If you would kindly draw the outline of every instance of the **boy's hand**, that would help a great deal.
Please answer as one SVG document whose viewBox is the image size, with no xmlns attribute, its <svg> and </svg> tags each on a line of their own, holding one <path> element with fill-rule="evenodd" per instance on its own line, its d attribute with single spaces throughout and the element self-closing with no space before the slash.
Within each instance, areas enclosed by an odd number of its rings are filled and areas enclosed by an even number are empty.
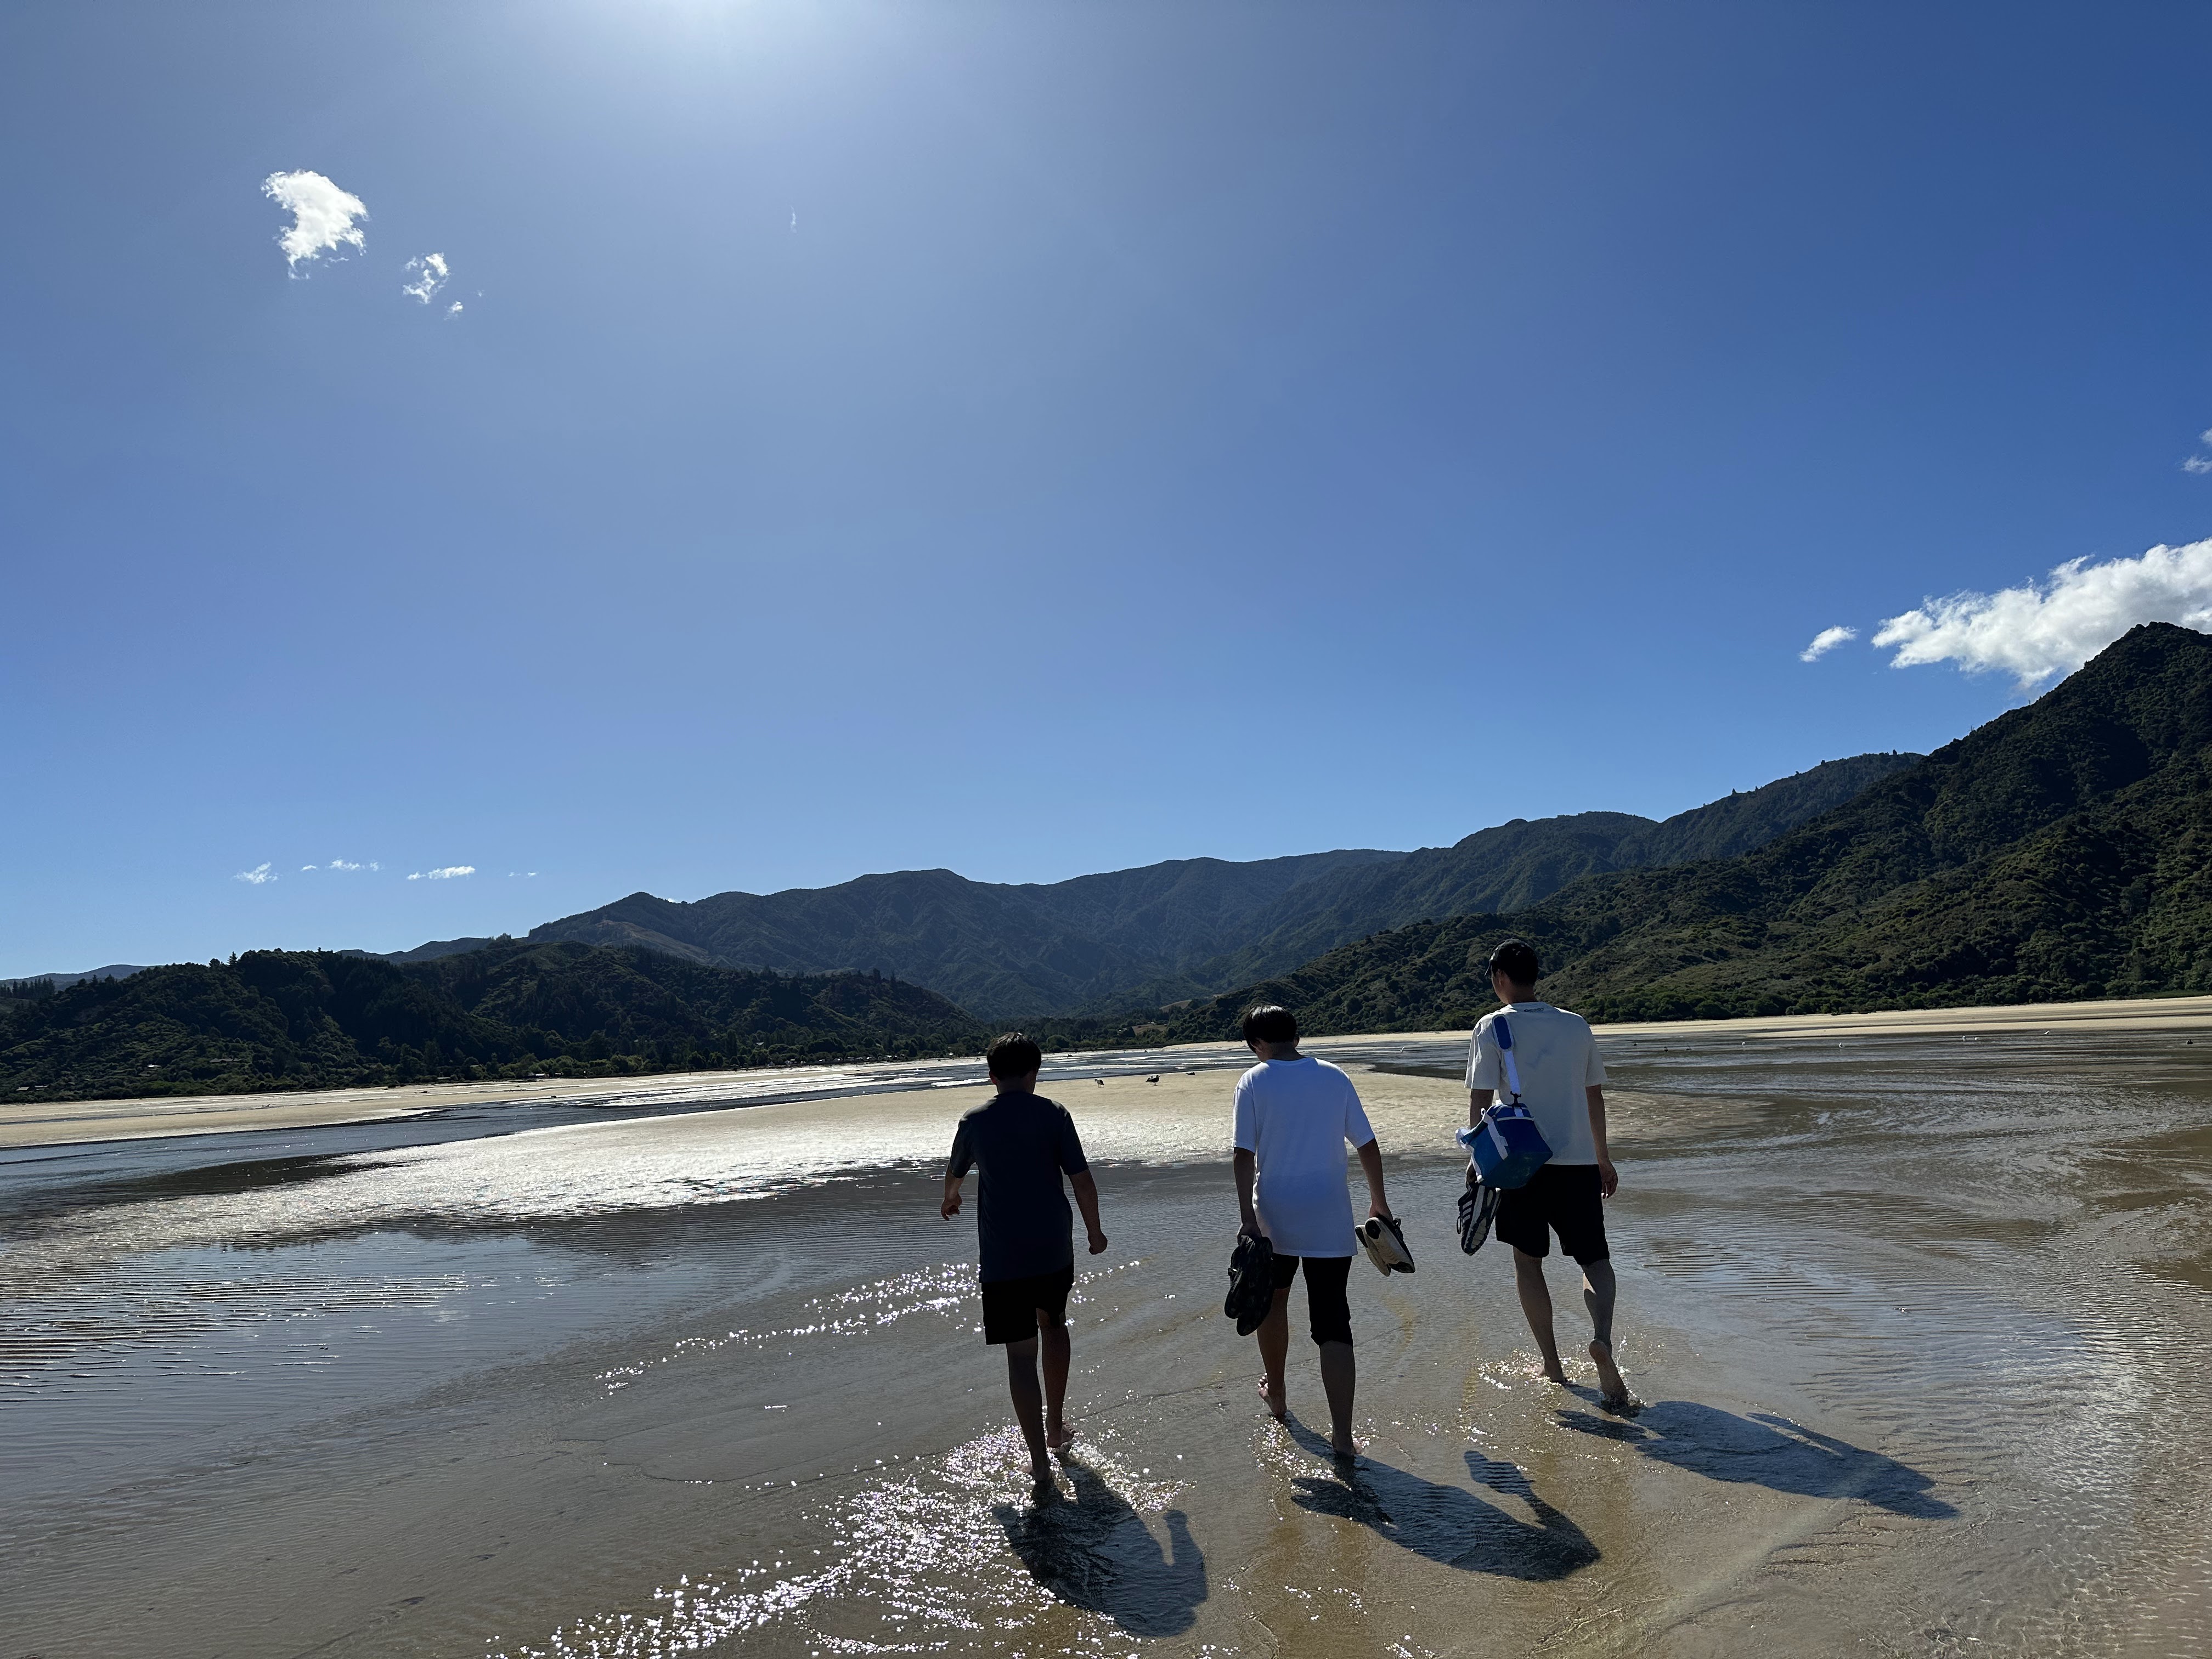
<svg viewBox="0 0 2212 1659">
<path fill-rule="evenodd" d="M 1107 1237 L 1102 1232 L 1094 1230 L 1088 1232 L 1088 1246 L 1090 1254 L 1094 1255 L 1103 1252 L 1107 1249 L 1109 1243 Z"/>
<path fill-rule="evenodd" d="M 1598 1160 L 1598 1169 L 1602 1198 L 1609 1199 L 1614 1196 L 1618 1189 L 1619 1181 L 1617 1171 L 1609 1159 L 1602 1157 Z"/>
<path fill-rule="evenodd" d="M 962 1194 L 960 1187 L 957 1183 L 947 1182 L 939 1212 L 945 1218 L 951 1218 L 958 1214 L 962 1206 Z"/>
</svg>

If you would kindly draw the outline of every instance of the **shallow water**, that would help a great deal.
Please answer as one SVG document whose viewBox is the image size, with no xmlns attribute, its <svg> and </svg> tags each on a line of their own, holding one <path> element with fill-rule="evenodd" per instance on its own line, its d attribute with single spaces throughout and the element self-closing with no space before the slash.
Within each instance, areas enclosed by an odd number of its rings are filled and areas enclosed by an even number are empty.
<svg viewBox="0 0 2212 1659">
<path fill-rule="evenodd" d="M 2195 1654 L 2211 1645 L 2212 1474 L 2197 1356 L 2212 1328 L 2212 1048 L 2160 1034 L 1608 1043 L 1624 1189 L 1608 1214 L 1623 1291 L 1620 1357 L 1645 1407 L 1622 1417 L 1541 1381 L 1500 1250 L 1464 1259 L 1451 1241 L 1451 1045 L 1368 1046 L 1361 1081 L 1421 1271 L 1388 1281 L 1355 1266 L 1364 1462 L 1340 1471 L 1310 1429 L 1319 1391 L 1301 1328 L 1287 1430 L 1257 1412 L 1252 1355 L 1218 1311 L 1233 1209 L 1222 1164 L 1230 1073 L 1059 1080 L 1100 1169 L 1111 1249 L 1079 1264 L 1072 1407 L 1079 1439 L 1054 1502 L 1032 1503 L 1007 1423 L 1001 1365 L 975 1332 L 972 1221 L 940 1222 L 933 1169 L 971 1093 L 967 1073 L 936 1070 L 915 1091 L 640 1119 L 637 1107 L 513 1134 L 495 1118 L 99 1148 L 0 1161 L 0 1417 L 9 1501 L 0 1513 L 0 1655 L 1104 1653 L 1738 1652 Z M 1563 1336 L 1580 1314 L 1555 1263 Z"/>
</svg>

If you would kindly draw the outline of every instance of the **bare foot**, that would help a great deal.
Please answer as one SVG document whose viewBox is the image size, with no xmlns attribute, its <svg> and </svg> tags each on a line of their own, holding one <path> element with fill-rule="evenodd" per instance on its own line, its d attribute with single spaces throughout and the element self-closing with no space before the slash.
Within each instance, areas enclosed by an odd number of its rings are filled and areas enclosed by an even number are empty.
<svg viewBox="0 0 2212 1659">
<path fill-rule="evenodd" d="M 1617 1407 L 1627 1404 L 1630 1397 L 1626 1383 L 1615 1364 L 1608 1345 L 1594 1340 L 1589 1346 L 1589 1355 L 1597 1368 L 1602 1396 L 1606 1404 Z"/>
<path fill-rule="evenodd" d="M 1286 1414 L 1286 1402 L 1279 1389 L 1272 1389 L 1268 1379 L 1263 1377 L 1256 1386 L 1271 1415 L 1279 1421 L 1284 1420 Z"/>
<path fill-rule="evenodd" d="M 1063 1424 L 1047 1428 L 1046 1443 L 1048 1449 L 1056 1451 L 1065 1449 L 1075 1437 L 1073 1431 Z"/>
<path fill-rule="evenodd" d="M 1569 1381 L 1562 1364 L 1556 1359 L 1542 1366 L 1541 1374 L 1547 1379 L 1560 1386 L 1566 1386 Z"/>
<path fill-rule="evenodd" d="M 1340 1462 L 1349 1462 L 1356 1460 L 1360 1453 L 1356 1443 L 1347 1439 L 1340 1443 L 1332 1441 L 1331 1449 L 1333 1458 Z"/>
<path fill-rule="evenodd" d="M 1054 1488 L 1054 1473 L 1049 1459 L 1042 1455 L 1032 1459 L 1030 1469 L 1035 1490 L 1040 1493 Z"/>
</svg>

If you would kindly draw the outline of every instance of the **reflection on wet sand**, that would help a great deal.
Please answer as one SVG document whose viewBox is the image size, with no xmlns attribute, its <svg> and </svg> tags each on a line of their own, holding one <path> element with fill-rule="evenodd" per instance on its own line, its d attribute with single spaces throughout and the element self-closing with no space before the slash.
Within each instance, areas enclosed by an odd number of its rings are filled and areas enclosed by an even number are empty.
<svg viewBox="0 0 2212 1659">
<path fill-rule="evenodd" d="M 971 1297 L 973 1231 L 936 1217 L 932 1164 L 964 1100 L 953 1090 L 405 1145 L 391 1125 L 246 1158 L 228 1144 L 0 1166 L 0 1411 L 12 1500 L 0 1510 L 0 1598 L 15 1652 L 103 1656 L 473 1654 L 532 1659 L 725 1654 L 1357 1654 L 1875 1651 L 2180 1654 L 2206 1650 L 2212 1492 L 2200 1352 L 2212 1331 L 2202 1203 L 2212 1187 L 2212 1044 L 2063 1037 L 1854 1038 L 1847 1047 L 1684 1037 L 1615 1050 L 1624 1189 L 1608 1214 L 1623 1291 L 1619 1357 L 1647 1408 L 1601 1413 L 1583 1365 L 1565 1392 L 1539 1376 L 1502 1255 L 1458 1255 L 1446 1133 L 1462 1105 L 1442 1050 L 1359 1074 L 1402 1158 L 1389 1177 L 1424 1269 L 1417 1279 L 1354 1277 L 1363 1461 L 1342 1468 L 1299 1418 L 1322 1407 L 1310 1354 L 1293 1358 L 1291 1425 L 1267 1419 L 1251 1389 L 1256 1357 L 1218 1312 L 1234 1209 L 1222 1169 L 1226 1074 L 1109 1083 L 1073 1103 L 1095 1146 L 1115 1250 L 1085 1270 L 1073 1302 L 1075 1449 L 1049 1498 L 1035 1503 Z"/>
</svg>

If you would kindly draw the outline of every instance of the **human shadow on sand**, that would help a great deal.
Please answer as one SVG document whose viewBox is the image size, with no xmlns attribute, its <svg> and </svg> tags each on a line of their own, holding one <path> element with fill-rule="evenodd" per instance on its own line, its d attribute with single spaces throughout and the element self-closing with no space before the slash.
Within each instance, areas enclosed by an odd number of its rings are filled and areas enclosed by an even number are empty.
<svg viewBox="0 0 2212 1659">
<path fill-rule="evenodd" d="M 1954 1507 L 1932 1495 L 1933 1478 L 1893 1459 L 1812 1430 L 1780 1416 L 1764 1413 L 1740 1416 L 1693 1401 L 1666 1401 L 1645 1407 L 1633 1422 L 1564 1410 L 1559 1415 L 1565 1425 L 1587 1434 L 1635 1445 L 1645 1456 L 1727 1482 L 1759 1485 L 1778 1492 L 1821 1498 L 1856 1498 L 1904 1516 L 1945 1518 L 1958 1513 Z"/>
<path fill-rule="evenodd" d="M 1352 1520 L 1425 1559 L 1459 1569 L 1526 1581 L 1559 1580 L 1600 1559 L 1600 1551 L 1572 1521 L 1540 1498 L 1526 1475 L 1513 1462 L 1484 1458 L 1471 1451 L 1465 1455 L 1470 1474 L 1477 1482 L 1522 1500 L 1536 1517 L 1533 1524 L 1455 1486 L 1441 1485 L 1364 1455 L 1352 1462 L 1336 1462 L 1334 1478 L 1301 1476 L 1292 1479 L 1293 1502 L 1311 1512 Z M 1322 1456 L 1332 1455 L 1326 1439 L 1292 1420 L 1286 1425 L 1301 1445 Z"/>
<path fill-rule="evenodd" d="M 1196 1609 L 1208 1596 L 1206 1563 L 1191 1536 L 1186 1515 L 1178 1509 L 1164 1513 L 1170 1546 L 1164 1552 L 1133 1506 L 1106 1483 L 1097 1472 L 1069 1455 L 1060 1464 L 1075 1491 L 1072 1499 L 1053 1488 L 1044 1489 L 1029 1508 L 998 1504 L 993 1510 L 1010 1545 L 1036 1583 L 1068 1605 L 1104 1614 L 1133 1636 L 1151 1638 L 1178 1635 L 1194 1626 Z"/>
</svg>

